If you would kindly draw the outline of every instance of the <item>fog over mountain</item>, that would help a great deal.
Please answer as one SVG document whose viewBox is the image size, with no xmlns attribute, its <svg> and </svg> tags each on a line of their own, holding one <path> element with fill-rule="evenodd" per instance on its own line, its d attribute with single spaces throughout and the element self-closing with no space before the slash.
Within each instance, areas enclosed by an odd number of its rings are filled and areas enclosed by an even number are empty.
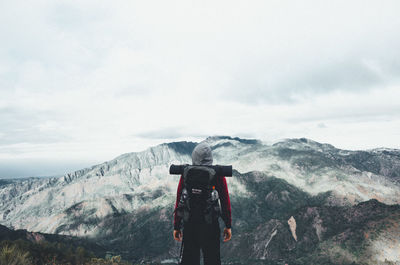
<svg viewBox="0 0 400 265">
<path fill-rule="evenodd" d="M 364 151 L 351 151 L 338 149 L 331 145 L 319 143 L 305 138 L 284 140 L 270 145 L 254 139 L 243 139 L 226 136 L 216 136 L 205 139 L 213 148 L 214 164 L 233 164 L 234 176 L 227 179 L 232 203 L 233 230 L 234 234 L 232 241 L 222 245 L 223 260 L 243 264 L 274 264 L 261 262 L 295 261 L 299 264 L 311 260 L 316 262 L 350 264 L 354 263 L 376 264 L 387 261 L 400 262 L 400 229 L 398 225 L 400 218 L 400 150 L 392 149 L 376 149 Z M 110 161 L 54 178 L 33 178 L 0 182 L 0 224 L 16 229 L 26 229 L 30 231 L 78 236 L 97 241 L 110 250 L 132 260 L 166 261 L 175 259 L 179 248 L 172 238 L 172 213 L 179 176 L 168 175 L 168 168 L 173 163 L 178 164 L 191 163 L 191 153 L 197 142 L 172 142 L 155 146 L 141 152 L 123 154 Z"/>
</svg>

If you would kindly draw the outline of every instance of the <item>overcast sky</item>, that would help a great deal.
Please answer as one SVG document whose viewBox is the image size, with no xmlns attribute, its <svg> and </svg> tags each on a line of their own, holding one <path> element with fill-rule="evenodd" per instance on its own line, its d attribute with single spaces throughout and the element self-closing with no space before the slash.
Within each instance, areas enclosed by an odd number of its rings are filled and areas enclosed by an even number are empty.
<svg viewBox="0 0 400 265">
<path fill-rule="evenodd" d="M 305 137 L 346 149 L 364 149 L 380 147 L 400 148 L 400 1 L 366 1 L 286 1 L 282 0 L 242 1 L 223 0 L 181 1 L 156 1 L 46 0 L 24 1 L 0 1 L 0 177 L 7 177 L 62 174 L 111 159 L 123 153 L 143 150 L 150 146 L 165 142 L 185 140 L 200 141 L 211 135 L 225 135 L 260 139 L 269 143 L 285 138 Z"/>
</svg>

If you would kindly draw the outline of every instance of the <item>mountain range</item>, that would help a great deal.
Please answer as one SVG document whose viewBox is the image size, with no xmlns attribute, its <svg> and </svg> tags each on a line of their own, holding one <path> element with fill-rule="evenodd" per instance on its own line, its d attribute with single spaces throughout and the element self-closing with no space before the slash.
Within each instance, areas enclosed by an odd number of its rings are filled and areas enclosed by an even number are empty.
<svg viewBox="0 0 400 265">
<path fill-rule="evenodd" d="M 341 150 L 329 144 L 320 143 L 304 138 L 283 140 L 273 144 L 267 144 L 255 139 L 244 139 L 225 136 L 216 136 L 205 139 L 212 147 L 215 164 L 233 165 L 234 176 L 227 179 L 232 204 L 233 238 L 230 242 L 222 244 L 221 252 L 225 264 L 394 264 L 400 260 L 400 150 L 384 148 L 360 151 Z M 172 240 L 172 216 L 179 176 L 168 175 L 169 165 L 191 163 L 191 153 L 197 142 L 171 142 L 152 147 L 144 151 L 124 154 L 110 161 L 55 178 L 33 178 L 0 182 L 0 224 L 15 229 L 25 229 L 29 231 L 74 236 L 96 242 L 109 251 L 136 262 L 145 261 L 173 263 L 179 253 L 179 245 Z"/>
</svg>

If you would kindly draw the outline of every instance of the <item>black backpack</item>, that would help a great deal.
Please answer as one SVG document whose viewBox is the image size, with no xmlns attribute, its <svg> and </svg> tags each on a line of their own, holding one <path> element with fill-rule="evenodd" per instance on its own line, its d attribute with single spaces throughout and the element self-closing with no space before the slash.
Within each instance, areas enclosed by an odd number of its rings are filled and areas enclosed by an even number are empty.
<svg viewBox="0 0 400 265">
<path fill-rule="evenodd" d="M 216 172 L 213 168 L 205 166 L 187 166 L 184 170 L 183 175 L 184 185 L 178 206 L 177 211 L 178 216 L 183 217 L 184 222 L 204 223 L 210 224 L 218 220 L 221 212 L 218 193 L 215 188 L 217 179 Z"/>
</svg>

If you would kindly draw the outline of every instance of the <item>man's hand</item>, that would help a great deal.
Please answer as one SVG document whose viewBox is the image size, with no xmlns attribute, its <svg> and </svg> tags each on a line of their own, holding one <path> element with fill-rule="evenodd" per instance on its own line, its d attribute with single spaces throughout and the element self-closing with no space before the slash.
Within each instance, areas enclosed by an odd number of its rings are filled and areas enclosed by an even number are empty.
<svg viewBox="0 0 400 265">
<path fill-rule="evenodd" d="M 226 242 L 230 240 L 232 236 L 231 229 L 232 228 L 224 228 L 223 235 L 224 239 L 223 242 Z"/>
<path fill-rule="evenodd" d="M 183 236 L 181 231 L 179 230 L 174 230 L 173 232 L 173 236 L 175 240 L 181 242 L 182 240 L 182 236 Z"/>
</svg>

